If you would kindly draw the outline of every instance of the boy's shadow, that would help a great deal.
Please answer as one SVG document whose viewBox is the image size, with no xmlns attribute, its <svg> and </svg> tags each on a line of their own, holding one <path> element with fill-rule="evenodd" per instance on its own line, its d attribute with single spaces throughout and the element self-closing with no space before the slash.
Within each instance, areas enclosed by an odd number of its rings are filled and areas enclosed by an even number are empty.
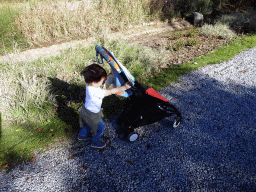
<svg viewBox="0 0 256 192">
<path fill-rule="evenodd" d="M 83 105 L 85 101 L 85 97 L 86 93 L 85 86 L 81 85 L 74 84 L 70 84 L 57 78 L 47 77 L 51 82 L 50 89 L 52 93 L 55 97 L 57 103 L 56 112 L 59 118 L 68 125 L 72 127 L 71 133 L 74 134 L 78 133 L 80 131 L 79 118 L 79 114 L 78 109 Z M 124 107 L 127 101 L 126 99 L 121 99 L 114 95 L 103 98 L 102 106 L 104 115 L 103 119 L 109 119 L 113 118 L 116 114 L 120 114 Z"/>
<path fill-rule="evenodd" d="M 70 125 L 72 128 L 71 132 L 73 133 L 77 133 L 78 132 L 80 128 L 79 123 L 79 117 L 78 108 L 83 104 L 85 97 L 85 90 L 83 86 L 79 86 L 75 84 L 70 84 L 57 78 L 53 78 L 49 77 L 47 78 L 51 81 L 50 90 L 51 90 L 53 95 L 55 95 L 55 98 L 57 102 L 56 112 L 59 118 L 68 125 Z M 67 133 L 70 130 L 66 130 Z"/>
</svg>

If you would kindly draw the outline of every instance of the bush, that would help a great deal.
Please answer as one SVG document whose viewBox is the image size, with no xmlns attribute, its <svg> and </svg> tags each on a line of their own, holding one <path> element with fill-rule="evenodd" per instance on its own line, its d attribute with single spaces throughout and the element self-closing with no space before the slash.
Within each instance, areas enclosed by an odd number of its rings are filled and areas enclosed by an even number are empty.
<svg viewBox="0 0 256 192">
<path fill-rule="evenodd" d="M 208 14 L 212 13 L 213 10 L 217 9 L 220 5 L 220 0 L 165 0 L 167 1 L 161 0 L 152 0 L 151 3 L 151 13 L 160 13 L 162 20 L 165 19 L 170 19 L 174 17 L 184 17 L 192 15 L 195 12 L 200 12 L 204 14 Z"/>
<path fill-rule="evenodd" d="M 238 32 L 250 32 L 256 32 L 256 11 L 252 10 L 250 10 L 246 13 L 235 13 L 228 15 L 223 15 L 219 20 L 219 22 L 223 24 L 228 25 L 232 28 Z"/>
</svg>

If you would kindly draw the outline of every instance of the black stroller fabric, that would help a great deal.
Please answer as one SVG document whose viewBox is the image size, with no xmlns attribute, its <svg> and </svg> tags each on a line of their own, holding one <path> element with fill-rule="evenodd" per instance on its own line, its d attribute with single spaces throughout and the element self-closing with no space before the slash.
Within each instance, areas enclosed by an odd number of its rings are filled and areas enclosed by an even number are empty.
<svg viewBox="0 0 256 192">
<path fill-rule="evenodd" d="M 133 95 L 130 96 L 126 105 L 121 115 L 118 119 L 117 122 L 121 129 L 116 133 L 120 133 L 127 130 L 130 132 L 133 132 L 135 128 L 146 125 L 151 124 L 164 118 L 173 115 L 177 115 L 177 121 L 181 121 L 181 115 L 179 111 L 157 92 L 151 88 L 150 88 L 135 81 L 135 84 L 133 88 Z"/>
</svg>

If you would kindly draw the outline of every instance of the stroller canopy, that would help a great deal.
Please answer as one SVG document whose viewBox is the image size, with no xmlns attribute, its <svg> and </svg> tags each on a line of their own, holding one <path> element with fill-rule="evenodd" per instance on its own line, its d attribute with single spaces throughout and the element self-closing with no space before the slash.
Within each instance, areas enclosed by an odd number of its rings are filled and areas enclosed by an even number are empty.
<svg viewBox="0 0 256 192">
<path fill-rule="evenodd" d="M 97 63 L 101 64 L 104 64 L 103 59 L 104 59 L 107 61 L 111 68 L 114 78 L 114 83 L 115 87 L 119 87 L 124 85 L 128 80 L 132 86 L 134 85 L 135 81 L 135 79 L 130 73 L 114 56 L 109 50 L 104 47 L 102 47 L 98 45 L 96 45 L 95 49 L 96 51 Z M 133 94 L 133 91 L 129 89 L 129 90 L 124 91 L 119 93 L 116 94 L 123 97 L 128 97 Z M 98 57 L 99 53 L 102 61 L 101 63 L 100 63 L 98 59 Z"/>
</svg>

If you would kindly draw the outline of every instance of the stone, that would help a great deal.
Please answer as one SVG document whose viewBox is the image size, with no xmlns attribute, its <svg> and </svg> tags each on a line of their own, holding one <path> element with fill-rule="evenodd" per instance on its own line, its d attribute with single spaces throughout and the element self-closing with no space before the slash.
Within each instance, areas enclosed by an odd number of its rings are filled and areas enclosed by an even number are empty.
<svg viewBox="0 0 256 192">
<path fill-rule="evenodd" d="M 202 27 L 203 23 L 203 18 L 204 20 L 203 14 L 198 12 L 195 12 L 194 15 L 194 26 L 199 27 L 197 26 Z"/>
</svg>

